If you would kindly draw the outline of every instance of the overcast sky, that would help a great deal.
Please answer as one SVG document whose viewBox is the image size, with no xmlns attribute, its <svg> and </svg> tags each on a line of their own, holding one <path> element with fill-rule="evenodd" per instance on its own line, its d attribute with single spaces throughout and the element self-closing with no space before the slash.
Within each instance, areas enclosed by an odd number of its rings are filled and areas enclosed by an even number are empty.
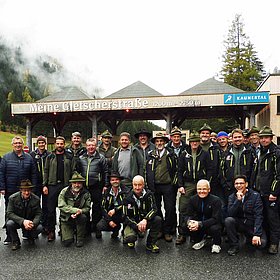
<svg viewBox="0 0 280 280">
<path fill-rule="evenodd" d="M 180 93 L 201 82 L 218 74 L 221 68 L 221 57 L 224 52 L 223 42 L 227 35 L 232 22 L 237 13 L 242 15 L 245 26 L 245 31 L 254 45 L 260 59 L 264 64 L 266 71 L 272 73 L 275 67 L 280 67 L 279 9 L 277 0 L 257 1 L 246 0 L 224 1 L 217 0 L 203 1 L 174 0 L 170 1 L 160 0 L 97 0 L 50 0 L 46 1 L 34 0 L 0 0 L 0 35 L 15 45 L 23 45 L 28 54 L 46 53 L 57 58 L 70 70 L 81 76 L 92 85 L 103 89 L 103 97 L 121 89 L 139 80 L 165 95 Z"/>
</svg>

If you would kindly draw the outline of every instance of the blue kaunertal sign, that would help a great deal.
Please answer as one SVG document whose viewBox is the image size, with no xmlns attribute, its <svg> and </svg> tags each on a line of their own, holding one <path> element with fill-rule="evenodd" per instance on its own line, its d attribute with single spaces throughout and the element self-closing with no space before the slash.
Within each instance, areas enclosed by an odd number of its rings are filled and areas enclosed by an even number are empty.
<svg viewBox="0 0 280 280">
<path fill-rule="evenodd" d="M 245 92 L 247 93 L 229 94 L 224 94 L 224 104 L 242 104 L 261 103 L 269 103 L 269 92 L 259 92 L 249 93 Z"/>
</svg>

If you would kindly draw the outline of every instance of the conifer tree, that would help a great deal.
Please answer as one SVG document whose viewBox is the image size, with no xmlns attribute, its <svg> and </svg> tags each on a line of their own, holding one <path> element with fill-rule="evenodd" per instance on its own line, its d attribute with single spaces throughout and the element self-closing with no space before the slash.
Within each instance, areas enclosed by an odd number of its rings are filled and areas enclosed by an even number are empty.
<svg viewBox="0 0 280 280">
<path fill-rule="evenodd" d="M 244 24 L 241 15 L 237 14 L 234 19 L 228 33 L 227 39 L 224 41 L 225 45 L 225 53 L 223 56 L 223 64 L 221 74 L 223 78 L 225 83 L 246 91 L 255 91 L 258 86 L 263 79 L 265 75 L 263 64 L 258 57 L 253 45 L 244 31 Z"/>
</svg>

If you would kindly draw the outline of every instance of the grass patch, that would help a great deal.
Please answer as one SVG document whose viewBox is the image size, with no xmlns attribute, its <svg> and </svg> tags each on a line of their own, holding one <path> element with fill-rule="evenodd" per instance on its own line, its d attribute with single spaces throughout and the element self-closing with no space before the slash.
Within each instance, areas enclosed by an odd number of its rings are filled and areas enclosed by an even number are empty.
<svg viewBox="0 0 280 280">
<path fill-rule="evenodd" d="M 18 135 L 7 132 L 0 131 L 0 156 L 2 156 L 8 152 L 12 151 L 12 147 L 11 142 L 14 136 Z M 27 137 L 20 135 L 24 140 L 25 142 Z"/>
</svg>

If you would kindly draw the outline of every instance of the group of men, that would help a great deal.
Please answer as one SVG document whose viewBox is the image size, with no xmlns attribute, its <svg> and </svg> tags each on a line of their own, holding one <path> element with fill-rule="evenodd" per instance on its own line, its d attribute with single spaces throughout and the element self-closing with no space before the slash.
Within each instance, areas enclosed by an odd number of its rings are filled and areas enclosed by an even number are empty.
<svg viewBox="0 0 280 280">
<path fill-rule="evenodd" d="M 280 231 L 279 199 L 280 149 L 272 141 L 274 135 L 271 129 L 265 125 L 261 130 L 253 126 L 246 134 L 240 129 L 234 129 L 230 135 L 222 130 L 216 135 L 206 123 L 197 131 L 190 134 L 188 144 L 182 140 L 182 131 L 175 126 L 170 133 L 170 140 L 164 133 L 158 133 L 153 137 L 149 131 L 142 129 L 134 136 L 140 141 L 132 146 L 130 133 L 124 132 L 119 135 L 119 148 L 114 148 L 111 143 L 112 135 L 108 130 L 102 133 L 100 144 L 96 138 L 89 138 L 83 148 L 81 135 L 78 131 L 72 134 L 71 144 L 66 147 L 64 138 L 60 136 L 56 137 L 54 150 L 50 152 L 46 150 L 46 138 L 42 136 L 37 137 L 37 149 L 29 154 L 23 151 L 23 141 L 21 137 L 14 137 L 12 141 L 13 151 L 3 156 L 0 165 L 0 192 L 5 195 L 6 211 L 6 237 L 4 244 L 12 244 L 13 251 L 21 247 L 17 229 L 22 228 L 24 237 L 32 244 L 39 232 L 46 233 L 48 242 L 55 240 L 56 208 L 60 209 L 59 226 L 62 243 L 68 247 L 75 241 L 77 247 L 83 246 L 86 234 L 95 233 L 96 238 L 102 238 L 102 231 L 111 231 L 113 240 L 117 238 L 122 227 L 123 243 L 132 249 L 138 237 L 142 238 L 149 229 L 145 248 L 154 253 L 159 253 L 158 239 L 163 238 L 167 242 L 172 242 L 175 235 L 176 246 L 185 243 L 188 236 L 193 243 L 192 249 L 199 250 L 212 240 L 211 253 L 221 252 L 222 235 L 226 233 L 230 245 L 228 255 L 236 255 L 240 249 L 239 233 L 243 233 L 251 245 L 263 248 L 267 246 L 269 254 L 278 254 Z M 179 221 L 177 221 L 176 203 L 179 192 Z M 31 204 L 37 210 L 30 211 Z"/>
</svg>

